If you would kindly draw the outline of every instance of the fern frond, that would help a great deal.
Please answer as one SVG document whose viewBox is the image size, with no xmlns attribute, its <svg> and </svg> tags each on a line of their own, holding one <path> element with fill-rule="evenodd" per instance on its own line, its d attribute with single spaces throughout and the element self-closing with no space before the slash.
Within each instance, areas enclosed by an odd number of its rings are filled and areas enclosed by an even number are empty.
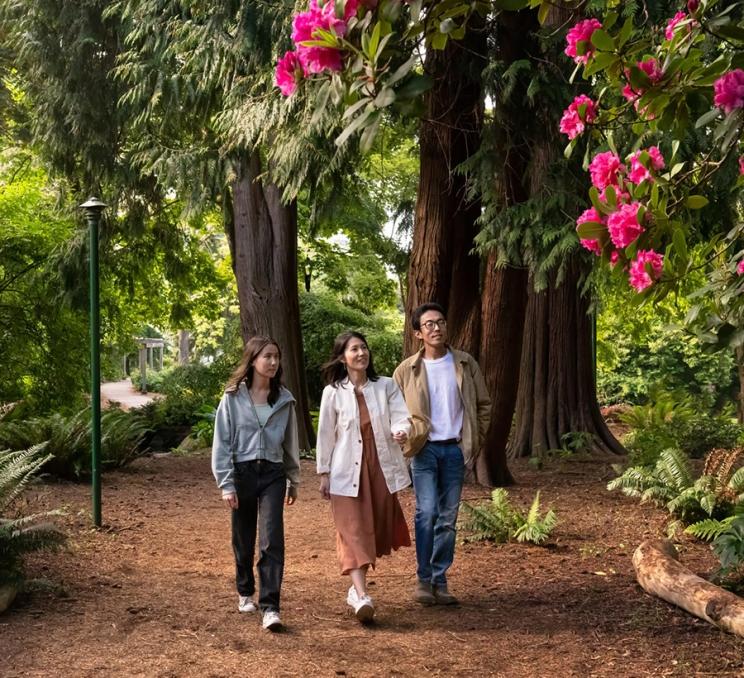
<svg viewBox="0 0 744 678">
<path fill-rule="evenodd" d="M 722 520 L 717 520 L 709 518 L 699 521 L 690 525 L 685 529 L 685 533 L 705 541 L 711 541 L 724 532 L 736 516 L 730 516 Z"/>
</svg>

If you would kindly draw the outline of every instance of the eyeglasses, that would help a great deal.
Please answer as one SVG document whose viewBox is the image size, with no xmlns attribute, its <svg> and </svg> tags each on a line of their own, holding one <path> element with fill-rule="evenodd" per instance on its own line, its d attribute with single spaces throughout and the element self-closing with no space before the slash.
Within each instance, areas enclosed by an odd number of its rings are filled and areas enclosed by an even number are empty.
<svg viewBox="0 0 744 678">
<path fill-rule="evenodd" d="M 442 329 L 446 327 L 446 319 L 441 319 L 439 320 L 429 320 L 421 324 L 421 327 L 425 328 L 429 332 L 433 331 L 435 327 Z"/>
</svg>

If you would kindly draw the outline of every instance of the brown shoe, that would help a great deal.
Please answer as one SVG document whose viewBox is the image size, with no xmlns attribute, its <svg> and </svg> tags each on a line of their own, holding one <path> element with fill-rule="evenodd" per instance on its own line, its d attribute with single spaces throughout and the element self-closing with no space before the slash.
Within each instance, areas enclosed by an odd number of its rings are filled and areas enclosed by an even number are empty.
<svg viewBox="0 0 744 678">
<path fill-rule="evenodd" d="M 437 605 L 456 605 L 460 603 L 457 598 L 449 592 L 446 584 L 442 585 L 435 585 L 432 587 L 433 591 L 433 596 Z"/>
<path fill-rule="evenodd" d="M 415 601 L 425 606 L 430 606 L 436 604 L 436 600 L 432 592 L 432 584 L 425 582 L 419 580 L 418 582 L 413 596 Z"/>
</svg>

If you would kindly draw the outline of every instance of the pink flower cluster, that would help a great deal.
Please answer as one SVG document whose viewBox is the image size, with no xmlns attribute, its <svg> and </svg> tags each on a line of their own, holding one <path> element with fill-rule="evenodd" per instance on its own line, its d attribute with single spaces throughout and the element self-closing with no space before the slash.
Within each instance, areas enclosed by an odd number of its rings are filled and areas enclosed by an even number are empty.
<svg viewBox="0 0 744 678">
<path fill-rule="evenodd" d="M 591 41 L 591 37 L 595 30 L 602 28 L 602 24 L 596 18 L 582 20 L 569 30 L 566 37 L 567 46 L 563 52 L 577 63 L 587 64 L 594 51 Z M 584 54 L 579 55 L 577 52 L 577 47 L 579 43 L 585 43 L 584 47 L 585 49 Z"/>
<path fill-rule="evenodd" d="M 630 156 L 630 170 L 628 174 L 628 179 L 635 184 L 639 184 L 643 181 L 647 180 L 653 182 L 654 178 L 649 169 L 641 161 L 640 157 L 643 152 L 639 150 Z M 658 171 L 665 168 L 665 161 L 657 146 L 653 146 L 644 150 L 649 155 L 649 161 L 650 169 Z"/>
<path fill-rule="evenodd" d="M 636 258 L 631 264 L 629 270 L 629 282 L 631 286 L 635 288 L 637 292 L 641 292 L 661 277 L 663 266 L 663 255 L 651 250 L 638 250 Z"/>
<path fill-rule="evenodd" d="M 727 115 L 737 109 L 744 108 L 744 70 L 740 69 L 736 69 L 724 75 L 714 83 L 714 104 L 724 110 Z"/>
<path fill-rule="evenodd" d="M 656 84 L 662 79 L 664 74 L 658 62 L 655 58 L 651 57 L 636 63 L 637 67 L 647 75 L 650 81 L 652 86 Z M 624 74 L 628 83 L 623 89 L 622 94 L 627 100 L 635 103 L 646 91 L 642 88 L 634 89 L 630 82 L 630 73 L 627 69 Z"/>
<path fill-rule="evenodd" d="M 682 11 L 678 11 L 668 22 L 665 29 L 665 38 L 671 41 L 674 37 L 675 29 L 678 24 L 683 21 L 687 19 L 687 14 Z"/>
<path fill-rule="evenodd" d="M 618 156 L 611 151 L 596 154 L 589 166 L 589 171 L 591 176 L 592 184 L 600 190 L 604 189 L 608 186 L 619 186 L 620 175 L 625 169 Z"/>
<path fill-rule="evenodd" d="M 560 131 L 568 136 L 569 139 L 573 139 L 584 131 L 586 124 L 590 124 L 596 120 L 597 116 L 597 110 L 595 102 L 589 97 L 583 94 L 576 97 L 565 111 L 560 121 Z M 583 115 L 581 111 L 583 106 Z"/>
<path fill-rule="evenodd" d="M 295 92 L 299 81 L 308 75 L 341 70 L 343 63 L 343 52 L 335 47 L 313 46 L 304 44 L 317 39 L 319 29 L 343 38 L 348 28 L 348 21 L 356 15 L 361 0 L 345 0 L 343 18 L 336 15 L 334 0 L 328 0 L 323 4 L 319 4 L 318 0 L 310 0 L 309 10 L 296 14 L 293 21 L 292 39 L 296 47 L 296 51 L 289 51 L 278 61 L 275 72 L 275 84 L 285 96 L 290 96 Z"/>
<path fill-rule="evenodd" d="M 740 261 L 739 262 L 737 266 L 737 274 L 740 275 L 744 275 L 744 259 Z"/>
<path fill-rule="evenodd" d="M 646 230 L 640 215 L 643 205 L 631 197 L 632 184 L 638 184 L 644 181 L 653 181 L 655 173 L 666 167 L 664 158 L 657 145 L 634 152 L 628 157 L 626 165 L 612 150 L 597 154 L 590 163 L 589 170 L 593 186 L 600 190 L 599 199 L 612 210 L 607 217 L 594 207 L 585 210 L 576 222 L 578 231 L 582 224 L 589 222 L 601 224 L 606 228 L 607 237 L 580 238 L 581 245 L 598 256 L 602 255 L 608 242 L 610 246 L 609 259 L 612 267 L 625 258 L 623 250 L 635 242 Z M 645 289 L 661 276 L 664 256 L 650 250 L 639 250 L 635 258 L 627 268 L 630 284 L 639 292 Z M 610 190 L 615 197 L 608 201 Z"/>
</svg>

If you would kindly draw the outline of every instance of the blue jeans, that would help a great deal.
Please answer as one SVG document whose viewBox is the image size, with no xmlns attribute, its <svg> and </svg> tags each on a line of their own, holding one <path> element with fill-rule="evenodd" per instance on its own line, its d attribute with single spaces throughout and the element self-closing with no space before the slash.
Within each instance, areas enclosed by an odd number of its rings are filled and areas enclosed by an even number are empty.
<svg viewBox="0 0 744 678">
<path fill-rule="evenodd" d="M 457 519 L 464 477 L 464 460 L 460 447 L 456 444 L 442 444 L 429 441 L 413 459 L 411 466 L 414 490 L 416 495 L 415 532 L 417 563 L 417 576 L 420 581 L 440 585 L 446 585 L 446 573 L 454 558 Z"/>
</svg>

